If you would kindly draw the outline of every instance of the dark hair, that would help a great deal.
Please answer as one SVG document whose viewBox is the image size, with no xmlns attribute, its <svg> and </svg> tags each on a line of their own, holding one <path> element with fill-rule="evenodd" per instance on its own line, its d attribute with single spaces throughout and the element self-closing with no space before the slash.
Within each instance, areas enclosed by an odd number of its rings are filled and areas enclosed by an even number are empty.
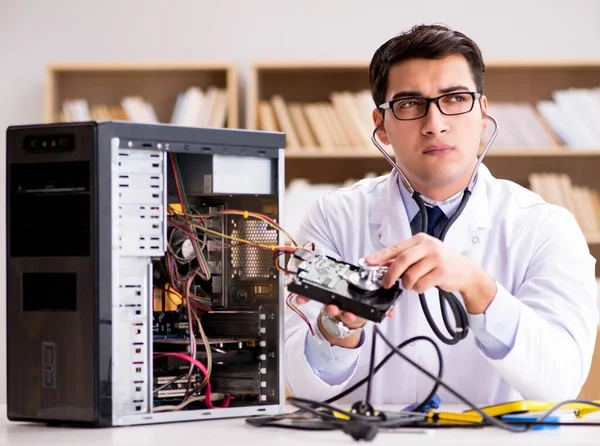
<svg viewBox="0 0 600 446">
<path fill-rule="evenodd" d="M 469 64 L 478 93 L 483 93 L 483 75 L 485 68 L 481 52 L 476 43 L 465 35 L 444 25 L 418 25 L 392 38 L 377 49 L 371 61 L 369 69 L 369 80 L 374 102 L 377 107 L 384 102 L 388 84 L 388 76 L 390 68 L 397 63 L 414 58 L 438 59 L 457 54 L 461 54 Z"/>
</svg>

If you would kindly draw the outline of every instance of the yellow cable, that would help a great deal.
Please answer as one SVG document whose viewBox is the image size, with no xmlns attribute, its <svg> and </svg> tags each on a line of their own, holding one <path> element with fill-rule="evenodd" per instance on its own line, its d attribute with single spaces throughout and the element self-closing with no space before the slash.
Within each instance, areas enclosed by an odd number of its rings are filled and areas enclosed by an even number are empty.
<svg viewBox="0 0 600 446">
<path fill-rule="evenodd" d="M 262 214 L 245 210 L 246 211 L 222 210 L 224 211 L 219 211 L 214 214 L 210 214 L 206 215 L 204 214 L 186 213 L 182 215 L 194 218 L 213 218 L 220 215 L 240 215 L 244 218 L 253 217 L 260 220 L 264 222 L 271 227 L 284 234 L 292 241 L 295 246 L 299 246 L 296 240 L 283 228 L 279 225 L 274 223 L 267 217 Z"/>
</svg>

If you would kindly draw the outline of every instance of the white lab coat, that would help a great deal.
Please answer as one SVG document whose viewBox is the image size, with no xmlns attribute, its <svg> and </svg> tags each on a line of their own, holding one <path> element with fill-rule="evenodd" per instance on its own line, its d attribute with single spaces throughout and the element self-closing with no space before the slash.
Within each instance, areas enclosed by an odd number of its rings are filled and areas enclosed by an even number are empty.
<svg viewBox="0 0 600 446">
<path fill-rule="evenodd" d="M 380 330 L 396 345 L 411 337 L 424 334 L 434 340 L 441 349 L 444 363 L 443 381 L 475 404 L 488 404 L 523 399 L 556 401 L 577 396 L 589 372 L 598 327 L 597 284 L 595 278 L 595 259 L 591 256 L 585 239 L 573 216 L 566 209 L 546 203 L 536 194 L 511 182 L 494 178 L 485 166 L 481 164 L 477 185 L 467 207 L 448 232 L 445 241 L 451 248 L 475 260 L 497 281 L 500 293 L 509 293 L 520 302 L 520 318 L 513 349 L 502 359 L 489 359 L 476 344 L 473 330 L 465 340 L 453 346 L 446 345 L 436 338 L 425 319 L 416 293 L 405 291 L 396 306 L 396 316 L 379 324 Z M 320 197 L 305 218 L 298 235 L 298 242 L 314 241 L 321 252 L 355 265 L 358 259 L 411 236 L 411 230 L 397 182 L 397 173 L 381 177 L 363 180 L 353 186 L 328 193 Z M 308 327 L 296 314 L 286 309 L 284 373 L 288 390 L 296 396 L 323 401 L 337 394 L 367 375 L 371 347 L 372 323 L 366 325 L 366 338 L 354 367 L 348 363 L 350 378 L 338 385 L 329 385 L 314 373 L 304 354 Z M 433 381 L 396 355 L 374 377 L 371 402 L 378 404 L 402 404 L 421 400 L 431 391 Z M 405 354 L 432 373 L 437 373 L 437 356 L 432 346 L 421 341 L 404 349 Z M 435 289 L 426 293 L 430 309 L 440 328 L 445 332 Z M 299 307 L 317 330 L 316 318 L 322 304 L 312 301 Z M 375 359 L 377 364 L 390 350 L 378 338 Z M 438 392 L 444 404 L 462 402 L 442 388 Z M 353 402 L 364 398 L 366 385 L 341 401 Z M 501 321 L 488 330 L 503 329 Z"/>
</svg>

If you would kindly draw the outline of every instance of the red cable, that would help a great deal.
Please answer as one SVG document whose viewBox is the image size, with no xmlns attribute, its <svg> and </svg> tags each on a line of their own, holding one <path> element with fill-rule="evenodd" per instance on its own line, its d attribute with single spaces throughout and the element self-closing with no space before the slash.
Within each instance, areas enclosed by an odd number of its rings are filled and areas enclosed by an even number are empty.
<svg viewBox="0 0 600 446">
<path fill-rule="evenodd" d="M 160 354 L 154 355 L 154 359 L 158 358 L 168 356 L 176 357 L 187 361 L 191 363 L 198 368 L 203 372 L 205 376 L 208 376 L 208 372 L 205 366 L 199 361 L 191 356 L 180 353 L 162 353 Z M 208 379 L 205 394 L 205 402 L 208 408 L 214 409 L 211 399 L 211 386 L 210 381 Z M 227 408 L 230 402 L 233 398 L 233 396 L 229 396 L 225 398 L 221 408 Z"/>
</svg>

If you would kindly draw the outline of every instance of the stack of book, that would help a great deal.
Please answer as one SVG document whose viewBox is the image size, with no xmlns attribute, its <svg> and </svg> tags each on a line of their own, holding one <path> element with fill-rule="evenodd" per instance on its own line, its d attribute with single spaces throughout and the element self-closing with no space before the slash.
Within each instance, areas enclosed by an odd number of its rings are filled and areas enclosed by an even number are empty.
<svg viewBox="0 0 600 446">
<path fill-rule="evenodd" d="M 356 92 L 338 91 L 330 94 L 329 100 L 314 102 L 288 102 L 280 95 L 274 95 L 269 99 L 263 99 L 258 102 L 258 126 L 261 130 L 286 132 L 287 148 L 289 154 L 325 154 L 340 153 L 350 156 L 354 153 L 376 153 L 371 137 L 374 128 L 373 117 L 374 102 L 368 89 Z M 600 126 L 600 87 L 588 89 L 576 88 L 553 91 L 551 100 L 539 101 L 535 104 L 516 102 L 488 102 L 488 113 L 499 122 L 499 131 L 492 150 L 515 149 L 600 149 L 600 134 L 596 131 Z M 492 125 L 485 139 L 491 134 Z"/>
<path fill-rule="evenodd" d="M 558 136 L 562 144 L 569 148 L 592 149 L 600 149 L 600 136 L 597 131 L 600 126 L 600 87 L 595 88 L 572 88 L 553 92 L 552 96 L 553 100 L 539 101 L 536 106 L 541 114 Z"/>
<path fill-rule="evenodd" d="M 343 152 L 350 155 L 353 151 L 360 153 L 379 153 L 370 140 L 374 128 L 372 115 L 373 107 L 373 101 L 369 90 L 363 90 L 358 92 L 341 91 L 331 93 L 329 100 L 309 103 L 286 102 L 281 95 L 275 95 L 269 100 L 260 100 L 258 104 L 258 121 L 259 129 L 269 131 L 281 131 L 286 133 L 286 148 L 288 153 L 322 153 Z"/>
<path fill-rule="evenodd" d="M 598 191 L 588 187 L 574 185 L 569 175 L 563 173 L 543 172 L 529 173 L 529 185 L 531 190 L 539 195 L 546 201 L 566 208 L 573 214 L 583 232 L 589 237 L 598 237 L 600 234 L 600 197 Z"/>
<path fill-rule="evenodd" d="M 191 87 L 179 94 L 176 100 L 170 123 L 175 125 L 205 127 L 224 127 L 226 123 L 227 103 L 227 97 L 225 89 L 210 87 L 204 90 L 198 87 Z M 82 98 L 64 100 L 60 120 L 66 122 L 95 120 L 99 121 L 108 120 L 121 120 L 145 123 L 159 123 L 153 105 L 139 96 L 126 96 L 121 99 L 120 104 L 114 105 L 97 104 L 89 105 L 87 100 Z"/>
</svg>

